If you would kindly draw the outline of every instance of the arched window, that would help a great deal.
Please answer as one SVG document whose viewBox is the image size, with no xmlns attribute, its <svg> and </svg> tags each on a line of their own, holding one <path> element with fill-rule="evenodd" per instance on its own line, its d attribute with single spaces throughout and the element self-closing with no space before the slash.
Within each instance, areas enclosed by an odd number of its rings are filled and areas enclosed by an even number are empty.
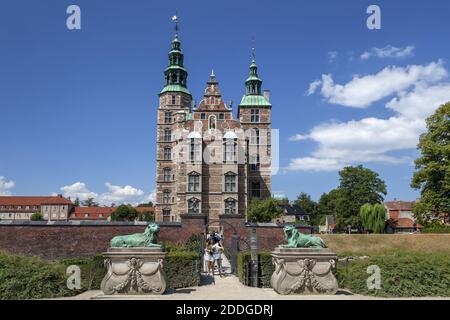
<svg viewBox="0 0 450 320">
<path fill-rule="evenodd" d="M 216 128 L 216 119 L 215 115 L 211 115 L 209 118 L 209 127 L 208 125 L 209 130 L 215 130 Z"/>
<path fill-rule="evenodd" d="M 172 170 L 169 168 L 165 168 L 164 171 L 164 182 L 170 182 L 172 179 Z"/>
<path fill-rule="evenodd" d="M 202 143 L 200 139 L 196 139 L 192 138 L 190 142 L 189 153 L 189 157 L 190 161 L 195 162 L 201 161 L 201 143 Z"/>
<path fill-rule="evenodd" d="M 164 142 L 171 142 L 172 138 L 172 133 L 171 129 L 167 128 L 165 129 L 164 130 Z"/>
<path fill-rule="evenodd" d="M 228 215 L 232 215 L 237 213 L 236 206 L 236 200 L 231 198 L 225 200 L 225 206 L 224 204 L 225 210 L 225 214 Z"/>
<path fill-rule="evenodd" d="M 192 198 L 188 200 L 188 214 L 199 214 L 200 212 L 200 200 L 195 198 Z"/>
<path fill-rule="evenodd" d="M 236 150 L 237 144 L 235 139 L 224 139 L 224 161 L 227 162 L 232 162 L 236 161 Z"/>
<path fill-rule="evenodd" d="M 250 130 L 250 144 L 253 145 L 259 145 L 260 139 L 260 133 L 258 128 L 255 128 Z"/>
</svg>

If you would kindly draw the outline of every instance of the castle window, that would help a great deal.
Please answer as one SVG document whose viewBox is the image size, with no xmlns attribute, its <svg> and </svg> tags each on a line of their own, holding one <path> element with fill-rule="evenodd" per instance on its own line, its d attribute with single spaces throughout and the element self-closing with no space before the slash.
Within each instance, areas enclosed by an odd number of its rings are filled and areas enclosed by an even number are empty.
<svg viewBox="0 0 450 320">
<path fill-rule="evenodd" d="M 250 184 L 250 196 L 251 198 L 255 198 L 257 199 L 261 198 L 261 186 L 259 181 L 252 181 Z"/>
<path fill-rule="evenodd" d="M 201 159 L 201 143 L 200 141 L 196 141 L 196 139 L 191 139 L 190 148 L 190 161 L 194 162 L 202 160 Z"/>
<path fill-rule="evenodd" d="M 260 116 L 259 109 L 251 109 L 251 123 L 259 123 L 260 121 Z"/>
<path fill-rule="evenodd" d="M 209 130 L 215 130 L 216 128 L 216 116 L 213 115 L 209 117 Z"/>
<path fill-rule="evenodd" d="M 227 215 L 231 215 L 236 214 L 236 200 L 230 198 L 230 199 L 225 200 L 225 214 Z"/>
<path fill-rule="evenodd" d="M 170 222 L 170 209 L 163 209 L 163 222 Z"/>
<path fill-rule="evenodd" d="M 227 173 L 225 176 L 225 192 L 235 192 L 236 190 L 236 175 L 233 173 Z"/>
<path fill-rule="evenodd" d="M 206 114 L 205 113 L 201 113 L 200 117 L 202 121 L 203 120 L 206 120 Z"/>
<path fill-rule="evenodd" d="M 198 199 L 194 198 L 188 200 L 188 214 L 199 214 L 200 212 L 200 202 Z"/>
<path fill-rule="evenodd" d="M 164 160 L 171 160 L 171 148 L 164 148 Z"/>
<path fill-rule="evenodd" d="M 236 161 L 236 143 L 234 139 L 226 139 L 224 145 L 224 161 L 227 162 L 232 162 Z"/>
<path fill-rule="evenodd" d="M 164 142 L 171 142 L 172 138 L 172 133 L 171 129 L 166 128 L 165 130 L 164 128 Z"/>
<path fill-rule="evenodd" d="M 250 130 L 250 144 L 253 145 L 259 145 L 260 139 L 260 134 L 259 129 L 255 128 Z"/>
<path fill-rule="evenodd" d="M 188 177 L 188 192 L 200 192 L 200 175 L 196 173 L 190 173 Z"/>
<path fill-rule="evenodd" d="M 256 172 L 260 171 L 260 156 L 257 154 L 255 154 L 250 156 L 250 170 Z"/>
<path fill-rule="evenodd" d="M 219 113 L 218 119 L 220 120 L 224 120 L 224 117 L 225 119 L 224 113 Z"/>
<path fill-rule="evenodd" d="M 172 112 L 165 112 L 165 122 L 166 124 L 170 124 L 172 121 Z"/>
<path fill-rule="evenodd" d="M 171 104 L 174 105 L 176 104 L 176 97 L 177 96 L 173 95 L 171 97 Z M 176 80 L 176 75 L 175 78 Z"/>
<path fill-rule="evenodd" d="M 165 204 L 169 204 L 170 202 L 170 191 L 166 190 L 163 193 L 163 203 Z"/>
<path fill-rule="evenodd" d="M 172 171 L 170 168 L 165 168 L 164 171 L 164 182 L 169 182 L 171 181 Z"/>
</svg>

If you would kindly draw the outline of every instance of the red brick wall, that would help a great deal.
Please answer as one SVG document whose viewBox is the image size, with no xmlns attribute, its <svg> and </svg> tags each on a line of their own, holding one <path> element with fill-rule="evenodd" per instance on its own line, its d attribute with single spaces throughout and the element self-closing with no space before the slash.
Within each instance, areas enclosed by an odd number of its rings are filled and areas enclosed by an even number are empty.
<svg viewBox="0 0 450 320">
<path fill-rule="evenodd" d="M 109 242 L 114 236 L 135 233 L 141 233 L 145 230 L 145 225 L 131 225 L 114 223 L 96 224 L 91 223 L 78 225 L 69 224 L 53 225 L 42 224 L 16 225 L 0 225 L 0 251 L 16 254 L 30 256 L 39 256 L 45 259 L 53 260 L 94 255 L 99 254 L 106 251 L 109 246 Z M 198 217 L 191 219 L 187 218 L 183 219 L 181 224 L 160 224 L 160 241 L 175 243 L 183 243 L 193 234 L 199 234 L 203 231 L 204 218 Z"/>
<path fill-rule="evenodd" d="M 146 225 L 136 225 L 105 222 L 103 223 L 82 223 L 78 225 L 71 223 L 63 223 L 53 225 L 34 223 L 0 224 L 0 250 L 9 253 L 31 256 L 39 256 L 45 259 L 53 260 L 95 255 L 104 252 L 108 249 L 110 240 L 115 236 L 136 233 L 142 233 Z M 238 235 L 240 250 L 249 250 L 251 228 L 257 228 L 259 251 L 270 251 L 280 244 L 285 243 L 283 230 L 282 226 L 264 225 L 246 225 L 243 216 L 221 216 L 220 220 L 224 231 L 224 246 L 230 249 L 232 236 L 235 231 Z M 180 243 L 185 243 L 192 234 L 200 234 L 204 232 L 206 216 L 194 216 L 182 215 L 181 223 L 165 224 L 160 224 L 159 240 L 163 242 Z M 311 233 L 309 228 L 298 229 L 304 233 Z"/>
</svg>

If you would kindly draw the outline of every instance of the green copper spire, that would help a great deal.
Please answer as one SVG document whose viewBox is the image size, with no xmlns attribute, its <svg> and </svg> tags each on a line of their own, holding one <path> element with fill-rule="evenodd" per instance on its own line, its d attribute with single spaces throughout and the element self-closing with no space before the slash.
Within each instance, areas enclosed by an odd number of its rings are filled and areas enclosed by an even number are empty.
<svg viewBox="0 0 450 320">
<path fill-rule="evenodd" d="M 270 102 L 262 95 L 262 91 L 261 89 L 262 85 L 262 81 L 258 75 L 258 67 L 255 60 L 255 50 L 253 47 L 252 52 L 252 62 L 250 66 L 250 74 L 249 78 L 245 81 L 246 89 L 246 93 L 241 102 L 239 106 L 245 107 L 250 106 L 254 107 L 261 106 L 265 107 L 267 106 L 271 106 Z"/>
<path fill-rule="evenodd" d="M 172 42 L 172 47 L 169 53 L 169 64 L 164 73 L 165 79 L 165 86 L 160 94 L 167 92 L 183 92 L 187 94 L 191 95 L 187 87 L 187 81 L 188 73 L 184 66 L 184 56 L 181 50 L 181 43 L 178 36 L 178 18 L 179 17 L 175 16 L 171 19 L 176 23 L 174 40 Z"/>
</svg>

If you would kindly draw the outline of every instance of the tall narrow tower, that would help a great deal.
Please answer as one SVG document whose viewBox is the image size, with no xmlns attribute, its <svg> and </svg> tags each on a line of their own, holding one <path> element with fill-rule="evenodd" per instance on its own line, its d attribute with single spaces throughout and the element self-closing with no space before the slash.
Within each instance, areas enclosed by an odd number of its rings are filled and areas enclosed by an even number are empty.
<svg viewBox="0 0 450 320">
<path fill-rule="evenodd" d="M 155 217 L 157 221 L 171 222 L 177 220 L 177 203 L 176 192 L 178 176 L 178 168 L 174 160 L 174 149 L 177 143 L 176 138 L 174 134 L 182 128 L 184 122 L 189 114 L 192 101 L 192 96 L 187 87 L 187 81 L 188 73 L 184 66 L 184 56 L 181 50 L 181 44 L 178 35 L 178 28 L 176 28 L 176 32 L 169 55 L 169 67 L 164 71 L 165 81 L 165 85 L 159 96 L 159 104 L 157 120 L 157 148 L 156 203 Z"/>
<path fill-rule="evenodd" d="M 262 92 L 262 81 L 258 75 L 258 67 L 255 60 L 254 49 L 253 52 L 249 78 L 245 81 L 246 92 L 241 101 L 238 108 L 238 117 L 242 127 L 246 131 L 247 145 L 247 185 L 248 203 L 253 199 L 265 199 L 271 196 L 271 134 L 270 130 L 271 124 L 271 106 L 269 91 Z"/>
</svg>

